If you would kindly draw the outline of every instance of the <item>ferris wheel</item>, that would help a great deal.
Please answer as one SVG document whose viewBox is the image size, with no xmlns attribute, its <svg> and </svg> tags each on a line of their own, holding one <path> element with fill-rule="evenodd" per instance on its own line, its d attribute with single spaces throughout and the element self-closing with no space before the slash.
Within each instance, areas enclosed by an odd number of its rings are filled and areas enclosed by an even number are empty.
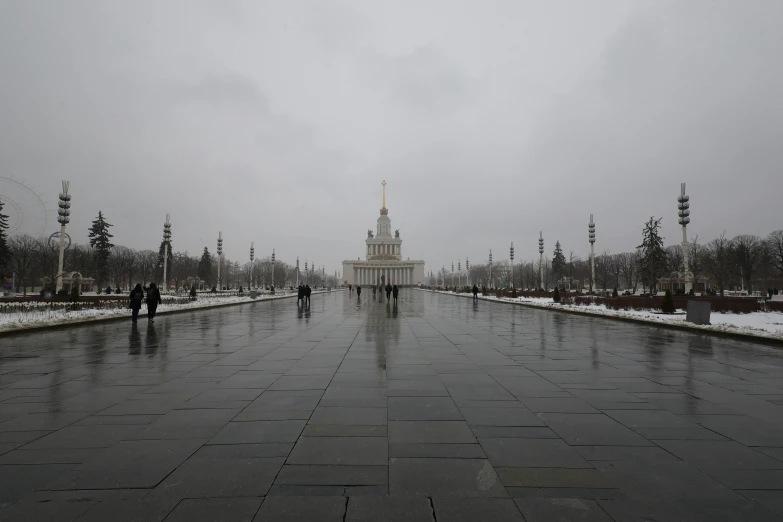
<svg viewBox="0 0 783 522">
<path fill-rule="evenodd" d="M 3 204 L 3 213 L 9 216 L 9 234 L 14 234 L 21 231 L 40 238 L 45 235 L 48 223 L 48 211 L 42 196 L 24 182 L 17 180 L 12 177 L 0 176 L 0 200 Z"/>
</svg>

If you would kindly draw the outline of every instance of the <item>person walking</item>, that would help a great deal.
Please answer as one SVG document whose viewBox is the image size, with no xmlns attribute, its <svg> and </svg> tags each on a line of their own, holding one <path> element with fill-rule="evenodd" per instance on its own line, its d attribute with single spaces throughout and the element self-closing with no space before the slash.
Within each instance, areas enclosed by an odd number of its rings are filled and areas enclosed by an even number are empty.
<svg viewBox="0 0 783 522">
<path fill-rule="evenodd" d="M 360 298 L 361 292 L 361 286 L 357 284 L 356 289 L 357 298 Z"/>
<path fill-rule="evenodd" d="M 396 284 L 392 287 L 393 301 L 393 302 L 396 307 L 398 298 L 399 290 L 398 286 Z"/>
<path fill-rule="evenodd" d="M 304 288 L 302 284 L 300 284 L 297 289 L 297 293 L 298 297 L 297 303 L 298 307 L 303 300 L 304 296 Z"/>
<path fill-rule="evenodd" d="M 472 290 L 473 296 L 473 300 L 476 301 L 478 300 L 478 294 L 479 290 L 476 284 L 474 284 Z"/>
<path fill-rule="evenodd" d="M 130 301 L 130 307 L 132 311 L 132 323 L 137 323 L 138 315 L 141 308 L 142 302 L 144 297 L 144 293 L 141 285 L 139 282 L 129 294 Z"/>
<path fill-rule="evenodd" d="M 385 289 L 386 297 L 387 301 L 389 301 L 391 296 L 392 288 L 390 283 L 387 283 Z"/>
<path fill-rule="evenodd" d="M 305 294 L 306 302 L 306 306 L 309 307 L 310 305 L 311 287 L 310 289 L 309 285 L 306 285 L 305 288 Z"/>
<path fill-rule="evenodd" d="M 154 318 L 158 304 L 162 304 L 162 300 L 160 292 L 155 283 L 150 283 L 147 293 L 148 322 L 154 322 Z"/>
</svg>

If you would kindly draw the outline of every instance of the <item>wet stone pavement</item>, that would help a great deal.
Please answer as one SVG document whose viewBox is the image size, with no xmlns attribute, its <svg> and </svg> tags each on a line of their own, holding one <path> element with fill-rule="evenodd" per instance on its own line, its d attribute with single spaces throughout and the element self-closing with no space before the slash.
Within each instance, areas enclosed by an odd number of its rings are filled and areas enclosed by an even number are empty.
<svg viewBox="0 0 783 522">
<path fill-rule="evenodd" d="M 313 296 L 310 310 L 300 310 L 292 299 L 160 317 L 153 326 L 113 322 L 0 338 L 0 520 L 71 521 L 430 521 L 783 521 L 783 351 L 758 345 L 599 319 L 406 290 L 395 307 L 366 294 L 360 303 L 344 291 Z"/>
</svg>

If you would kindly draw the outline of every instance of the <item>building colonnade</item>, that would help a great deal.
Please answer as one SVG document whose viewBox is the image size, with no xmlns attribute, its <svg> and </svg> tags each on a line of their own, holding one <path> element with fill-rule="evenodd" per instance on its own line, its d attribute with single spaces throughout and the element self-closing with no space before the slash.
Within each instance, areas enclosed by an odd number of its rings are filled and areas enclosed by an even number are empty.
<svg viewBox="0 0 783 522">
<path fill-rule="evenodd" d="M 380 284 L 381 276 L 384 276 L 384 281 L 393 284 L 407 286 L 413 284 L 413 267 L 374 266 L 354 266 L 354 280 L 360 285 L 367 285 Z"/>
</svg>

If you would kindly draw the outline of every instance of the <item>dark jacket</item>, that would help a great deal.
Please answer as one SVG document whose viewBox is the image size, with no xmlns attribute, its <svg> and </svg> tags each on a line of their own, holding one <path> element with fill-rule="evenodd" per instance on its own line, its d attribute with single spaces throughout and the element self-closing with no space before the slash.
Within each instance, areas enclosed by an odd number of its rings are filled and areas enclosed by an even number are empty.
<svg viewBox="0 0 783 522">
<path fill-rule="evenodd" d="M 474 295 L 477 295 L 479 291 L 479 290 L 477 286 L 478 285 L 474 285 L 472 291 Z"/>
<path fill-rule="evenodd" d="M 303 298 L 304 294 L 304 287 L 300 285 L 298 288 L 298 299 L 300 300 Z"/>
<path fill-rule="evenodd" d="M 387 284 L 385 288 L 387 295 L 391 293 L 392 289 L 391 285 L 389 284 Z"/>
<path fill-rule="evenodd" d="M 129 297 L 130 299 L 130 308 L 138 310 L 141 306 L 144 296 L 143 290 L 134 288 L 130 293 Z"/>
<path fill-rule="evenodd" d="M 393 295 L 395 298 L 398 297 L 399 289 L 397 285 L 394 285 L 392 289 Z"/>
<path fill-rule="evenodd" d="M 305 288 L 305 295 L 308 297 L 310 297 L 311 293 L 311 289 L 308 284 Z"/>
<path fill-rule="evenodd" d="M 162 301 L 159 289 L 155 288 L 150 288 L 147 293 L 147 305 L 148 309 L 154 309 L 159 305 L 157 304 L 162 304 Z"/>
</svg>

